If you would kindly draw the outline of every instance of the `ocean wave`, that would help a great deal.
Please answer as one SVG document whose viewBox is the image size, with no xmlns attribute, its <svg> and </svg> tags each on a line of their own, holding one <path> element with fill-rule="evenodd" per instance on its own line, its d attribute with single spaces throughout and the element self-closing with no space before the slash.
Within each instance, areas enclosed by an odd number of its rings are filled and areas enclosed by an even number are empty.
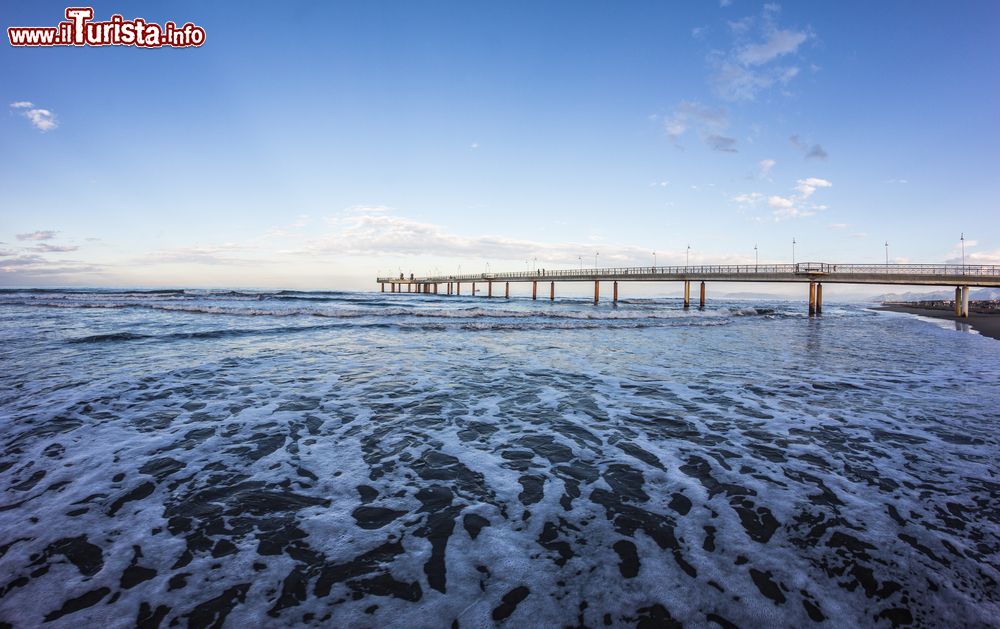
<svg viewBox="0 0 1000 629">
<path fill-rule="evenodd" d="M 335 319 L 353 319 L 366 317 L 381 318 L 486 319 L 545 319 L 591 321 L 606 321 L 667 320 L 776 314 L 774 310 L 749 308 L 696 311 L 676 309 L 642 310 L 611 310 L 531 309 L 487 308 L 475 306 L 465 308 L 385 307 L 304 308 L 298 307 L 275 308 L 203 303 L 168 303 L 123 301 L 65 302 L 50 301 L 30 302 L 11 300 L 0 300 L 0 305 L 14 305 L 57 308 L 110 309 L 132 308 L 181 313 L 251 317 L 315 317 Z"/>
</svg>

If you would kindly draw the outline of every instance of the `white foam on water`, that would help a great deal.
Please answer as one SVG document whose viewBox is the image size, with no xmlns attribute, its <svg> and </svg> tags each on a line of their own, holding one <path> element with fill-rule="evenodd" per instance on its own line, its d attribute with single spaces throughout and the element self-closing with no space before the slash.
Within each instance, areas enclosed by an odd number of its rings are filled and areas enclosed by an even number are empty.
<svg viewBox="0 0 1000 629">
<path fill-rule="evenodd" d="M 0 425 L 0 548 L 0 620 L 35 627 L 74 598 L 106 587 L 100 601 L 54 619 L 50 626 L 135 626 L 141 610 L 164 609 L 161 626 L 210 623 L 225 616 L 225 626 L 431 626 L 554 625 L 663 623 L 665 614 L 694 627 L 722 618 L 745 627 L 813 625 L 808 604 L 837 626 L 857 626 L 909 619 L 925 625 L 987 625 L 998 613 L 1000 528 L 991 517 L 1000 506 L 995 411 L 1000 400 L 1000 350 L 994 340 L 948 334 L 914 320 L 846 314 L 815 319 L 745 307 L 688 312 L 655 302 L 604 312 L 587 305 L 424 308 L 423 314 L 460 325 L 323 328 L 290 335 L 179 337 L 177 330 L 214 330 L 184 310 L 51 308 L 0 304 L 0 414 L 13 420 Z M 99 550 L 99 564 L 74 565 L 58 549 L 79 536 Z M 137 329 L 151 338 L 93 343 L 67 343 L 88 334 L 113 334 Z M 128 588 L 123 579 L 133 562 L 157 574 Z M 473 538 L 465 518 L 474 515 L 489 521 Z M 410 307 L 385 306 L 387 319 L 410 317 Z M 433 541 L 451 523 L 439 562 Z M 245 307 L 210 295 L 222 312 Z M 179 463 L 156 470 L 143 467 L 167 457 Z M 621 559 L 634 546 L 638 567 Z M 231 601 L 209 602 L 236 590 Z"/>
</svg>

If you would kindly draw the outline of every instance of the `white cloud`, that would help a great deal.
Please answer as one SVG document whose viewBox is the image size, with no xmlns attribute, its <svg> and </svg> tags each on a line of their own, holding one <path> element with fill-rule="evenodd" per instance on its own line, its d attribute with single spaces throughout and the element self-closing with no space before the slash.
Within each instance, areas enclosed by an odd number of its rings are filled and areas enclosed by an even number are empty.
<svg viewBox="0 0 1000 629">
<path fill-rule="evenodd" d="M 811 177 L 806 179 L 798 180 L 795 190 L 799 192 L 801 200 L 809 197 L 819 188 L 825 188 L 832 187 L 833 184 L 830 181 L 820 178 Z"/>
<path fill-rule="evenodd" d="M 11 109 L 17 110 L 22 115 L 36 128 L 43 132 L 50 131 L 58 126 L 54 113 L 48 109 L 36 108 L 30 101 L 18 101 L 10 104 Z"/>
<path fill-rule="evenodd" d="M 833 223 L 828 226 L 832 229 L 839 230 L 845 229 L 850 226 L 848 225 L 850 224 L 842 223 Z"/>
<path fill-rule="evenodd" d="M 40 241 L 53 239 L 58 232 L 51 230 L 40 230 L 35 232 L 18 234 L 17 233 L 16 238 L 21 241 Z"/>
<path fill-rule="evenodd" d="M 733 201 L 742 206 L 754 206 L 760 203 L 763 199 L 764 195 L 758 192 L 752 192 L 750 193 L 745 193 L 737 195 L 731 198 Z"/>
<path fill-rule="evenodd" d="M 481 145 L 477 142 L 473 142 L 470 146 L 471 149 L 478 149 L 480 146 Z"/>
<path fill-rule="evenodd" d="M 775 195 L 768 197 L 768 203 L 771 207 L 779 209 L 790 209 L 794 207 L 795 203 L 791 198 L 787 198 Z"/>
<path fill-rule="evenodd" d="M 789 196 L 772 195 L 768 199 L 768 204 L 772 209 L 772 214 L 775 220 L 781 220 L 806 217 L 814 215 L 818 212 L 827 209 L 826 205 L 807 203 L 808 199 L 819 189 L 832 187 L 833 183 L 824 179 L 812 177 L 798 180 L 794 189 L 795 193 Z"/>
</svg>

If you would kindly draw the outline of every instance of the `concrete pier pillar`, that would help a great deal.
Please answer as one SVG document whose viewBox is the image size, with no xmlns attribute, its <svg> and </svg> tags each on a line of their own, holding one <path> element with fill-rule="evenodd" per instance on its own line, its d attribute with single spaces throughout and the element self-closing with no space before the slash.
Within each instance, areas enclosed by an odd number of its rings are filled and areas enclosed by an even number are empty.
<svg viewBox="0 0 1000 629">
<path fill-rule="evenodd" d="M 961 307 L 962 291 L 961 287 L 956 287 L 955 292 L 954 309 L 954 313 L 956 317 L 961 316 Z"/>
<path fill-rule="evenodd" d="M 508 299 L 510 298 L 509 291 L 510 285 L 509 281 L 505 283 L 505 298 Z"/>
<path fill-rule="evenodd" d="M 491 298 L 492 296 L 492 281 L 488 281 L 488 292 L 487 297 Z"/>
<path fill-rule="evenodd" d="M 821 316 L 822 312 L 822 308 L 823 296 L 822 298 L 823 290 L 822 283 L 817 283 L 816 290 L 816 314 Z"/>
<path fill-rule="evenodd" d="M 706 299 L 706 286 L 704 280 L 700 284 L 700 295 L 699 308 L 704 310 Z"/>
<path fill-rule="evenodd" d="M 599 280 L 595 280 L 594 289 L 594 305 L 598 304 L 599 300 L 600 284 Z"/>
<path fill-rule="evenodd" d="M 808 312 L 809 316 L 815 316 L 816 290 L 816 284 L 813 282 L 809 282 Z"/>
<path fill-rule="evenodd" d="M 461 292 L 461 284 L 460 282 L 456 282 L 456 296 L 460 296 Z"/>
<path fill-rule="evenodd" d="M 438 294 L 439 290 L 439 286 L 437 282 L 436 284 L 435 282 L 433 290 L 434 294 Z"/>
<path fill-rule="evenodd" d="M 407 293 L 411 293 L 412 291 L 412 284 L 408 283 L 407 286 Z"/>
<path fill-rule="evenodd" d="M 614 281 L 613 284 L 613 303 L 617 305 L 618 299 L 618 281 Z"/>
<path fill-rule="evenodd" d="M 683 307 L 687 310 L 690 306 L 690 283 L 689 279 L 684 281 L 683 300 Z"/>
<path fill-rule="evenodd" d="M 961 317 L 965 318 L 969 317 L 969 286 L 962 286 L 962 306 Z"/>
<path fill-rule="evenodd" d="M 385 293 L 385 285 L 384 283 L 380 283 L 381 288 L 381 292 Z"/>
<path fill-rule="evenodd" d="M 532 300 L 536 300 L 537 298 L 537 281 L 533 280 L 532 283 Z"/>
<path fill-rule="evenodd" d="M 475 282 L 472 282 L 471 285 L 471 296 L 475 297 L 476 295 L 476 293 Z"/>
<path fill-rule="evenodd" d="M 550 301 L 554 301 L 555 293 L 555 285 L 554 281 L 550 281 Z"/>
</svg>

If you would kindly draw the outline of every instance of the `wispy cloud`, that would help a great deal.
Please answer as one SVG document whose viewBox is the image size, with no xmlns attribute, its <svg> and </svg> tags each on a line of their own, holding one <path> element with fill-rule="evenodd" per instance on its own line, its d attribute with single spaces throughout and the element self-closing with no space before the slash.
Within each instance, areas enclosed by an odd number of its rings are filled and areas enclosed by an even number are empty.
<svg viewBox="0 0 1000 629">
<path fill-rule="evenodd" d="M 50 240 L 54 238 L 58 232 L 51 230 L 40 230 L 34 232 L 18 234 L 15 237 L 20 241 L 39 241 Z"/>
<path fill-rule="evenodd" d="M 758 162 L 758 178 L 763 179 L 770 179 L 770 173 L 776 164 L 776 160 L 770 159 L 764 159 Z"/>
<path fill-rule="evenodd" d="M 738 152 L 735 146 L 737 142 L 735 138 L 724 136 L 717 134 L 710 134 L 705 139 L 705 143 L 714 150 L 724 152 Z"/>
<path fill-rule="evenodd" d="M 34 250 L 42 252 L 56 253 L 77 251 L 80 247 L 73 245 L 52 245 L 44 243 L 31 248 Z"/>
<path fill-rule="evenodd" d="M 33 126 L 42 132 L 46 132 L 56 128 L 58 124 L 54 113 L 47 109 L 35 107 L 33 103 L 29 101 L 17 101 L 10 104 L 11 109 L 28 119 Z"/>
<path fill-rule="evenodd" d="M 154 251 L 143 257 L 141 264 L 160 264 L 189 263 L 215 265 L 230 264 L 247 264 L 251 261 L 236 255 L 245 252 L 253 250 L 252 246 L 239 243 L 221 243 L 223 244 L 186 246 Z"/>
<path fill-rule="evenodd" d="M 964 264 L 969 264 L 1000 265 L 1000 249 L 990 251 L 985 251 L 973 252 L 967 251 L 964 260 Z M 963 259 L 960 252 L 953 252 L 946 262 L 950 264 L 963 264 Z"/>
<path fill-rule="evenodd" d="M 789 137 L 789 143 L 804 154 L 805 159 L 814 159 L 825 160 L 828 158 L 828 154 L 824 148 L 818 144 L 810 144 L 802 141 L 797 134 Z"/>
<path fill-rule="evenodd" d="M 782 56 L 796 52 L 799 46 L 807 40 L 808 36 L 805 32 L 775 29 L 768 33 L 764 42 L 746 46 L 737 53 L 737 58 L 744 66 L 758 66 L 769 62 Z"/>
<path fill-rule="evenodd" d="M 714 150 L 724 152 L 737 152 L 736 145 L 737 139 L 723 135 L 730 122 L 725 108 L 714 108 L 691 101 L 682 101 L 675 109 L 671 116 L 666 119 L 664 126 L 668 136 L 678 146 L 681 138 L 690 130 L 696 131 L 708 147 Z"/>
<path fill-rule="evenodd" d="M 780 27 L 777 23 L 778 5 L 766 5 L 761 15 L 727 22 L 734 39 L 728 49 L 713 51 L 709 56 L 709 62 L 713 69 L 711 83 L 718 96 L 730 101 L 752 100 L 760 93 L 775 85 L 787 84 L 799 74 L 799 66 L 780 63 L 784 58 L 793 56 L 812 35 L 807 31 Z"/>
<path fill-rule="evenodd" d="M 478 236 L 466 236 L 450 232 L 441 226 L 422 222 L 400 216 L 381 213 L 371 214 L 342 213 L 327 220 L 332 229 L 328 234 L 307 241 L 301 250 L 285 252 L 299 256 L 429 256 L 476 260 L 508 261 L 518 265 L 525 259 L 535 258 L 550 265 L 576 265 L 581 255 L 585 261 L 593 257 L 595 247 L 599 247 L 601 262 L 612 264 L 649 264 L 651 252 L 641 247 L 603 242 L 597 245 L 593 242 L 539 242 L 492 235 Z M 661 261 L 674 262 L 683 261 L 683 252 L 657 251 Z"/>
</svg>

